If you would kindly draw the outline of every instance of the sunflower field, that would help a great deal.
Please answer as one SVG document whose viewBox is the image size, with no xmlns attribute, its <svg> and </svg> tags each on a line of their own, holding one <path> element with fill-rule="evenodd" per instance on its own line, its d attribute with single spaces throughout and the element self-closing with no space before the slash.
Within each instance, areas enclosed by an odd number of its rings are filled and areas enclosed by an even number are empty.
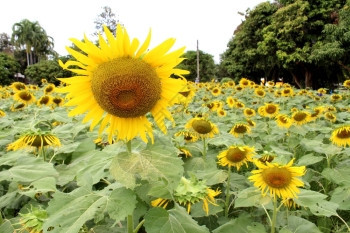
<svg viewBox="0 0 350 233">
<path fill-rule="evenodd" d="M 182 50 L 166 54 L 173 42 L 167 41 L 144 56 L 147 46 L 136 49 L 138 42 L 130 42 L 126 32 L 119 31 L 117 35 L 124 35 L 124 54 L 138 56 L 138 61 L 116 57 L 119 66 L 107 60 L 109 49 L 121 45 L 106 31 L 110 46 L 100 37 L 100 50 L 91 43 L 75 41 L 81 48 L 93 54 L 94 62 L 72 51 L 78 61 L 60 65 L 77 72 L 79 76 L 61 80 L 61 86 L 56 86 L 43 79 L 39 86 L 16 82 L 0 88 L 0 233 L 7 233 L 119 233 L 123 232 L 134 233 L 253 233 L 276 232 L 285 233 L 350 232 L 350 161 L 349 157 L 350 133 L 350 80 L 345 81 L 342 87 L 332 93 L 323 88 L 318 90 L 297 89 L 288 84 L 269 82 L 263 86 L 244 77 L 239 81 L 199 83 L 186 82 L 181 79 L 166 79 L 172 72 L 182 76 L 185 72 L 173 69 L 179 61 Z M 127 90 L 142 88 L 144 106 L 136 106 L 133 93 Z M 134 73 L 124 70 L 134 70 L 138 66 L 150 78 L 142 83 L 137 80 Z M 109 70 L 118 70 L 120 81 L 111 81 Z M 98 66 L 100 70 L 93 73 L 91 80 L 87 74 Z M 112 99 L 111 95 L 116 92 L 118 98 Z M 155 81 L 157 77 L 161 77 L 161 83 Z"/>
</svg>

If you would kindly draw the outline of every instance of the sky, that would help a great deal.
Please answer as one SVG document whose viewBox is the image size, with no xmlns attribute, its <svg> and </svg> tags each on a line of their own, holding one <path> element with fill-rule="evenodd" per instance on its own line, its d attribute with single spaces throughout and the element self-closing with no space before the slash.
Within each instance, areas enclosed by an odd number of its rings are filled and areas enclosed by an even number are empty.
<svg viewBox="0 0 350 233">
<path fill-rule="evenodd" d="M 197 50 L 197 39 L 199 49 L 214 56 L 214 62 L 219 63 L 221 54 L 227 49 L 227 44 L 233 36 L 233 31 L 245 18 L 237 12 L 245 13 L 248 8 L 252 9 L 259 4 L 268 0 L 175 0 L 103 0 L 96 1 L 88 0 L 61 0 L 57 1 L 41 0 L 9 0 L 1 2 L 0 19 L 0 33 L 12 34 L 12 25 L 24 19 L 32 21 L 37 21 L 46 31 L 49 36 L 53 37 L 55 45 L 54 49 L 61 55 L 68 55 L 65 47 L 71 45 L 69 38 L 82 39 L 85 33 L 87 37 L 94 40 L 95 20 L 102 11 L 102 6 L 109 6 L 116 15 L 116 19 L 124 25 L 129 34 L 130 38 L 138 38 L 141 43 L 146 39 L 149 29 L 152 29 L 151 49 L 168 38 L 175 38 L 176 40 L 173 50 L 185 46 L 187 50 Z"/>
</svg>

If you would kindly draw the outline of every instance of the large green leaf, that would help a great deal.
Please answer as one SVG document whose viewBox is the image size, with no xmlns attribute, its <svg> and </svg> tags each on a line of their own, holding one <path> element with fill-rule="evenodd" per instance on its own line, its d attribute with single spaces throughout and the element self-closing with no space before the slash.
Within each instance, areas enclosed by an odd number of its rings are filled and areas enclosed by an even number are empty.
<svg viewBox="0 0 350 233">
<path fill-rule="evenodd" d="M 326 168 L 322 171 L 322 175 L 327 179 L 335 183 L 335 184 L 344 185 L 350 185 L 350 170 L 346 167 L 344 168 Z"/>
<path fill-rule="evenodd" d="M 283 233 L 321 233 L 321 232 L 315 224 L 307 220 L 297 216 L 290 215 L 288 218 L 287 225 L 281 227 L 283 228 L 278 232 Z"/>
<path fill-rule="evenodd" d="M 150 146 L 140 152 L 134 151 L 130 154 L 126 152 L 119 153 L 113 160 L 110 169 L 111 174 L 118 182 L 122 183 L 125 187 L 133 189 L 135 188 L 137 179 L 147 180 L 151 183 L 161 180 L 165 180 L 167 186 L 166 188 L 170 191 L 176 188 L 179 181 L 183 174 L 182 160 L 177 155 L 176 151 L 172 146 L 166 145 L 158 145 Z"/>
<path fill-rule="evenodd" d="M 167 211 L 159 207 L 151 209 L 145 216 L 145 221 L 144 225 L 147 232 L 154 233 L 188 233 L 192 232 L 199 233 L 209 233 L 209 230 L 204 226 L 199 226 L 197 222 L 186 212 L 186 210 L 178 205 L 175 205 L 174 209 Z"/>
<path fill-rule="evenodd" d="M 33 198 L 35 197 L 35 194 L 40 193 L 56 192 L 56 179 L 53 177 L 44 177 L 44 178 L 37 180 L 31 183 L 29 187 L 31 189 L 20 192 L 22 194 L 30 197 Z"/>
<path fill-rule="evenodd" d="M 250 187 L 248 188 L 243 190 L 239 192 L 238 191 L 237 197 L 235 201 L 235 208 L 242 207 L 248 207 L 255 206 L 259 206 L 263 198 L 261 192 L 262 191 L 260 191 L 254 187 Z"/>
<path fill-rule="evenodd" d="M 266 233 L 266 230 L 264 226 L 260 223 L 255 222 L 246 215 L 244 215 L 234 219 L 233 219 L 214 230 L 213 233 Z"/>
<path fill-rule="evenodd" d="M 338 204 L 340 210 L 350 210 L 350 186 L 348 185 L 349 186 L 344 186 L 338 187 L 334 190 L 333 191 L 330 201 Z"/>
</svg>

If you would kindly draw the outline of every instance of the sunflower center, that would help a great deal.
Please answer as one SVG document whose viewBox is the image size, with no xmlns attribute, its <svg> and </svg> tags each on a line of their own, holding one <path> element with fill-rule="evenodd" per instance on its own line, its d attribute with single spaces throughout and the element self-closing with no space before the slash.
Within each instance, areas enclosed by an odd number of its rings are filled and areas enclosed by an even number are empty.
<svg viewBox="0 0 350 233">
<path fill-rule="evenodd" d="M 347 129 L 344 129 L 340 130 L 337 134 L 337 138 L 345 139 L 350 138 L 350 131 L 346 130 Z"/>
<path fill-rule="evenodd" d="M 279 119 L 280 122 L 284 124 L 288 123 L 287 122 L 287 118 L 284 116 L 280 116 Z"/>
<path fill-rule="evenodd" d="M 49 87 L 45 88 L 45 92 L 48 93 L 49 93 L 53 91 L 53 87 L 51 86 L 47 86 Z"/>
<path fill-rule="evenodd" d="M 274 168 L 269 168 L 263 171 L 262 173 L 262 177 L 266 184 L 271 187 L 276 188 L 282 188 L 287 187 L 290 183 L 292 179 L 292 175 L 290 171 L 285 168 L 284 168 L 272 167 Z"/>
<path fill-rule="evenodd" d="M 246 155 L 245 151 L 243 151 L 237 148 L 230 148 L 227 152 L 226 157 L 229 161 L 234 162 L 236 163 L 241 161 L 245 159 Z"/>
<path fill-rule="evenodd" d="M 36 135 L 35 138 L 31 144 L 31 146 L 39 148 L 39 147 L 48 145 L 48 143 L 46 141 L 44 136 Z"/>
<path fill-rule="evenodd" d="M 21 92 L 19 95 L 20 98 L 25 101 L 30 101 L 32 98 L 31 94 L 27 92 Z"/>
<path fill-rule="evenodd" d="M 243 134 L 247 132 L 247 127 L 244 125 L 237 125 L 236 127 L 235 125 L 234 132 L 238 133 Z"/>
<path fill-rule="evenodd" d="M 41 98 L 39 102 L 40 104 L 45 105 L 49 102 L 49 97 L 47 96 L 45 96 Z"/>
<path fill-rule="evenodd" d="M 98 104 L 107 112 L 115 116 L 125 118 L 132 118 L 142 116 L 151 110 L 160 98 L 161 92 L 161 82 L 154 68 L 145 62 L 139 59 L 123 57 L 124 58 L 117 58 L 99 65 L 92 75 L 91 85 L 92 87 L 92 92 Z"/>
<path fill-rule="evenodd" d="M 54 98 L 53 101 L 55 104 L 59 105 L 63 100 L 60 98 Z"/>
<path fill-rule="evenodd" d="M 299 112 L 295 114 L 293 118 L 295 121 L 303 121 L 307 116 L 307 114 L 303 112 Z"/>
<path fill-rule="evenodd" d="M 194 120 L 192 124 L 193 129 L 198 133 L 202 134 L 206 134 L 210 132 L 211 132 L 212 128 L 211 124 L 209 124 L 211 123 L 205 120 L 201 119 L 199 120 Z"/>
<path fill-rule="evenodd" d="M 266 112 L 270 114 L 275 113 L 277 109 L 276 106 L 272 105 L 268 105 L 266 109 Z"/>
</svg>

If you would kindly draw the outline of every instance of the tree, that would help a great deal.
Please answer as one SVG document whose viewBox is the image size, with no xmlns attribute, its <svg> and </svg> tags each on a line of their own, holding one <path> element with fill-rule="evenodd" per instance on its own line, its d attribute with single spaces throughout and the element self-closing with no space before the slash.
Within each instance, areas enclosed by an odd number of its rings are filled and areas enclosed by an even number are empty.
<svg viewBox="0 0 350 233">
<path fill-rule="evenodd" d="M 28 19 L 24 19 L 18 23 L 15 23 L 12 28 L 13 31 L 12 36 L 12 41 L 17 49 L 25 49 L 27 58 L 27 65 L 34 64 L 35 56 L 40 57 L 44 57 L 49 54 L 53 52 L 53 39 L 46 34 L 46 32 L 40 25 L 37 21 L 33 22 L 29 21 Z"/>
<path fill-rule="evenodd" d="M 7 85 L 11 84 L 14 80 L 13 81 L 14 74 L 18 72 L 19 68 L 19 65 L 17 61 L 12 57 L 2 52 L 0 52 L 0 84 L 3 85 Z"/>
<path fill-rule="evenodd" d="M 9 35 L 5 33 L 1 33 L 0 36 L 0 52 L 11 53 L 13 52 L 13 47 L 11 43 L 11 39 Z"/>
<path fill-rule="evenodd" d="M 215 78 L 215 72 L 216 68 L 214 60 L 212 55 L 203 52 L 203 51 L 199 50 L 199 59 L 200 81 L 202 82 L 209 81 L 214 78 Z M 182 69 L 187 70 L 191 73 L 187 75 L 186 74 L 186 79 L 194 82 L 197 76 L 197 52 L 195 51 L 188 51 L 182 56 L 186 59 L 183 61 L 178 66 L 178 68 Z"/>
<path fill-rule="evenodd" d="M 97 32 L 94 33 L 94 35 L 102 34 L 104 24 L 115 36 L 116 34 L 116 30 L 117 20 L 115 19 L 115 15 L 112 10 L 109 6 L 105 6 L 103 7 L 102 8 L 103 12 L 100 13 L 95 21 L 94 21 Z"/>
</svg>

